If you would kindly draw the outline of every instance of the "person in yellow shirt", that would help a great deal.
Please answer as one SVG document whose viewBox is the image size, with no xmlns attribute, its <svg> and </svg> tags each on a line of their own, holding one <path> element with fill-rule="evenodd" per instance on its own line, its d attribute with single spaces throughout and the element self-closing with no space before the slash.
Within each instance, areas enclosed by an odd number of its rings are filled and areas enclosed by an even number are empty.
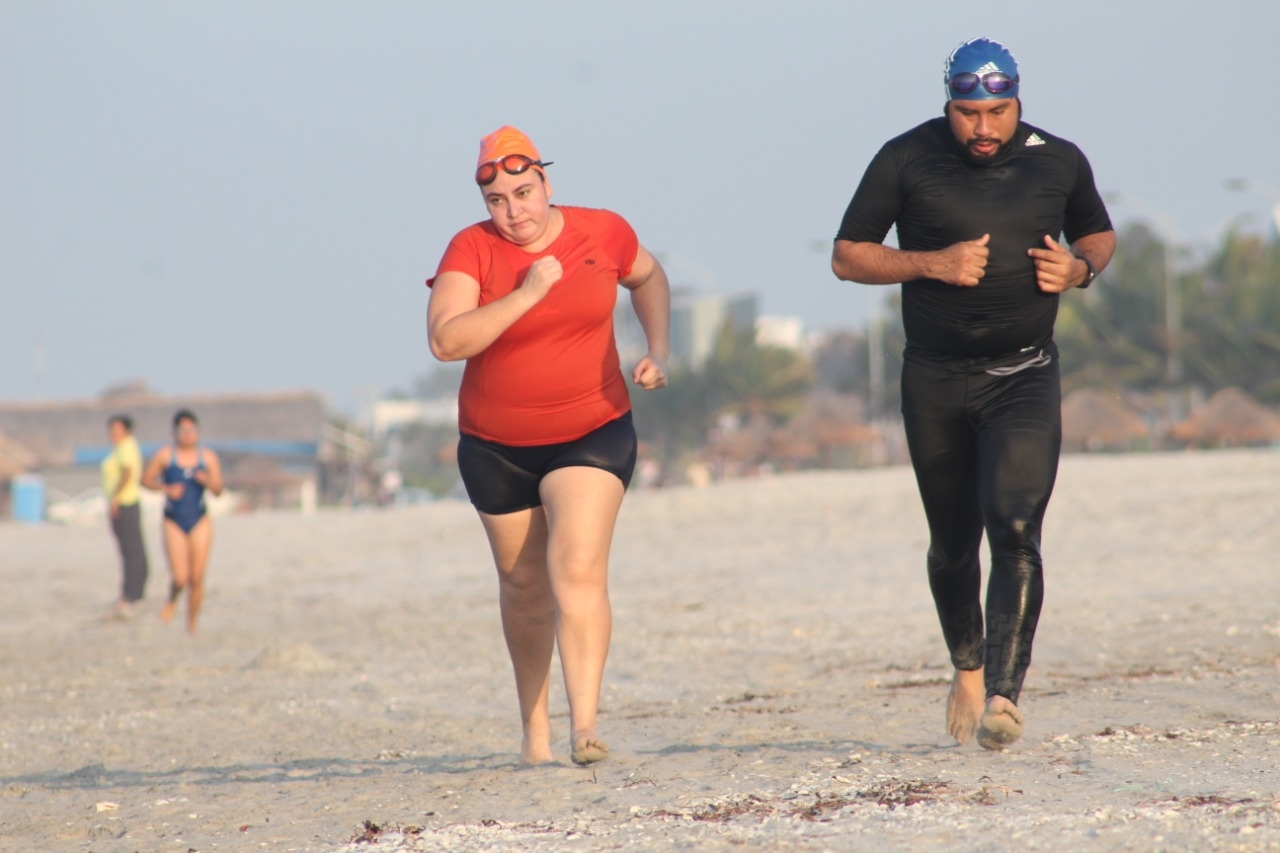
<svg viewBox="0 0 1280 853">
<path fill-rule="evenodd" d="M 122 586 L 115 612 L 119 618 L 129 618 L 135 604 L 142 600 L 149 569 L 141 525 L 140 500 L 140 481 L 143 469 L 140 449 L 132 433 L 133 425 L 131 418 L 117 413 L 109 418 L 107 428 L 113 449 L 101 464 L 103 492 L 108 502 L 110 524 L 119 548 L 122 564 Z"/>
</svg>

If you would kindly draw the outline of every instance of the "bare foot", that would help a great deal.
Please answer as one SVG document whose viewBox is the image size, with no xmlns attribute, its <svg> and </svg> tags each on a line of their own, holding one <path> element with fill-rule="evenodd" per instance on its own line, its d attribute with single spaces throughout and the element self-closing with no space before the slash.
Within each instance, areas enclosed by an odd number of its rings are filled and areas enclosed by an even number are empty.
<svg viewBox="0 0 1280 853">
<path fill-rule="evenodd" d="M 999 750 L 1017 741 L 1022 736 L 1023 717 L 1020 711 L 1008 698 L 997 695 L 990 698 L 982 715 L 977 737 L 979 744 L 989 750 Z"/>
<path fill-rule="evenodd" d="M 948 695 L 946 717 L 948 734 L 961 744 L 969 744 L 978 728 L 984 708 L 985 687 L 982 669 L 966 671 L 957 669 L 954 673 L 950 691 Z"/>
<path fill-rule="evenodd" d="M 163 608 L 160 613 L 160 619 L 167 624 L 171 622 L 175 613 L 176 605 L 174 601 L 169 601 Z"/>
<path fill-rule="evenodd" d="M 541 725 L 532 722 L 525 730 L 522 737 L 521 751 L 519 765 L 523 767 L 527 767 L 551 763 L 555 761 L 554 755 L 551 747 L 551 736 L 548 720 Z"/>
<path fill-rule="evenodd" d="M 606 744 L 598 739 L 595 735 L 575 736 L 571 757 L 573 763 L 584 766 L 604 760 L 609 755 L 609 750 Z"/>
<path fill-rule="evenodd" d="M 519 764 L 522 767 L 528 767 L 552 763 L 556 760 L 555 759 L 549 745 L 545 744 L 539 747 L 533 747 L 527 743 L 522 746 Z"/>
</svg>

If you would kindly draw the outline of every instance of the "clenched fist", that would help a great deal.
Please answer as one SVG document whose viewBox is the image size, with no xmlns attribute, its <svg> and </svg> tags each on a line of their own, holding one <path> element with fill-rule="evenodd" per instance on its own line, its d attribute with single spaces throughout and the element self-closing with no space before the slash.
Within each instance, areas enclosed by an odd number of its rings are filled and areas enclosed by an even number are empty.
<svg viewBox="0 0 1280 853">
<path fill-rule="evenodd" d="M 534 294 L 540 301 L 549 293 L 551 289 L 563 276 L 563 270 L 560 261 L 555 257 L 550 255 L 538 259 L 531 265 L 520 287 Z"/>
<path fill-rule="evenodd" d="M 990 239 L 989 233 L 976 240 L 960 242 L 935 253 L 933 261 L 931 278 L 962 287 L 976 286 L 985 274 L 985 269 L 990 251 L 987 247 Z"/>
</svg>

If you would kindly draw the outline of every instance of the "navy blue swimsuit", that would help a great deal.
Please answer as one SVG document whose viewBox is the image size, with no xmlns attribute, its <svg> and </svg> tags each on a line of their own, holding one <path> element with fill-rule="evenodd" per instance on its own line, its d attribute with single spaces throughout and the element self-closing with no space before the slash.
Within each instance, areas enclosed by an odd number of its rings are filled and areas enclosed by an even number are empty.
<svg viewBox="0 0 1280 853">
<path fill-rule="evenodd" d="M 206 487 L 194 479 L 196 471 L 207 470 L 202 450 L 197 449 L 197 463 L 195 467 L 181 467 L 177 461 L 177 448 L 172 446 L 170 461 L 163 473 L 163 480 L 166 485 L 181 483 L 184 487 L 181 497 L 176 500 L 169 498 L 165 500 L 164 517 L 175 522 L 185 533 L 189 533 L 206 513 L 206 509 L 203 498 Z"/>
</svg>

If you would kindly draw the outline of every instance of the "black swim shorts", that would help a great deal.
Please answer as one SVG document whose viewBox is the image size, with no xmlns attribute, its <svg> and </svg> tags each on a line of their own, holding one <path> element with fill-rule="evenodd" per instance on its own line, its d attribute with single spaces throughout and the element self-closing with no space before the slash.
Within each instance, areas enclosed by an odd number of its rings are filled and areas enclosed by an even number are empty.
<svg viewBox="0 0 1280 853">
<path fill-rule="evenodd" d="M 479 511 L 493 515 L 511 513 L 541 505 L 539 486 L 542 478 L 555 469 L 578 466 L 599 468 L 615 474 L 627 488 L 636 463 L 637 441 L 631 414 L 627 413 L 572 442 L 530 446 L 511 446 L 488 441 L 462 433 L 457 452 L 459 470 L 470 501 Z"/>
</svg>

